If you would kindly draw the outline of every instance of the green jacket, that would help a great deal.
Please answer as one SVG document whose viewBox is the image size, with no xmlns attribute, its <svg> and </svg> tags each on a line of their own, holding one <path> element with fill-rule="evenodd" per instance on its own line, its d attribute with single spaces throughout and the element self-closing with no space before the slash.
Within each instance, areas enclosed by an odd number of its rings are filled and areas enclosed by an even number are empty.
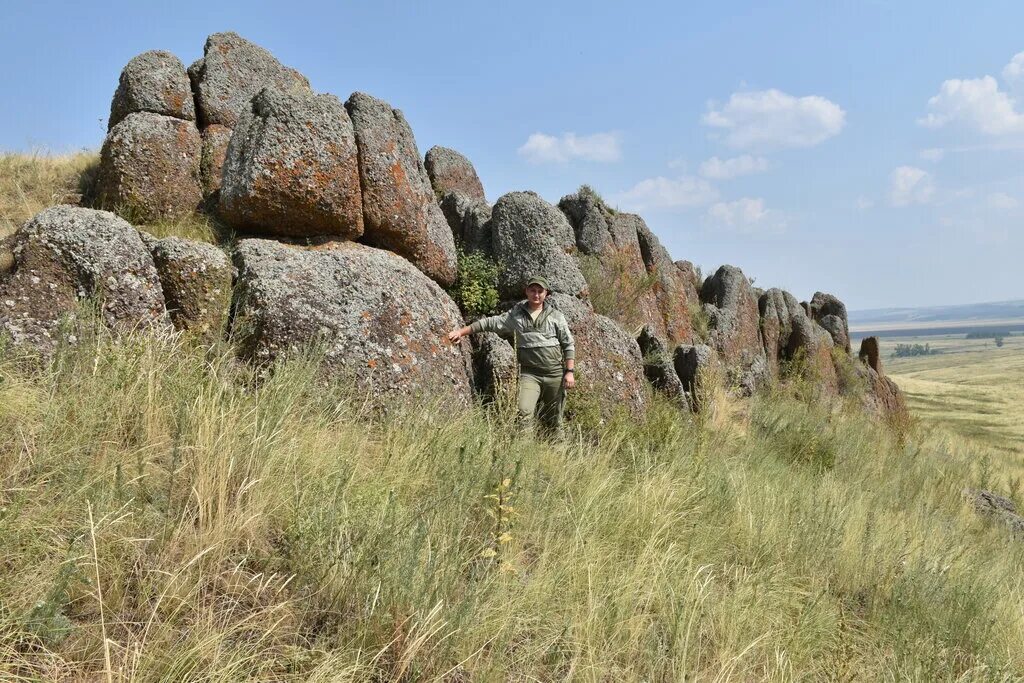
<svg viewBox="0 0 1024 683">
<path fill-rule="evenodd" d="M 546 375 L 559 375 L 563 373 L 565 360 L 574 359 L 574 340 L 563 313 L 547 302 L 535 322 L 531 317 L 526 301 L 522 301 L 505 313 L 477 320 L 470 327 L 472 333 L 493 332 L 505 337 L 512 337 L 516 348 L 518 361 L 522 371 Z"/>
</svg>

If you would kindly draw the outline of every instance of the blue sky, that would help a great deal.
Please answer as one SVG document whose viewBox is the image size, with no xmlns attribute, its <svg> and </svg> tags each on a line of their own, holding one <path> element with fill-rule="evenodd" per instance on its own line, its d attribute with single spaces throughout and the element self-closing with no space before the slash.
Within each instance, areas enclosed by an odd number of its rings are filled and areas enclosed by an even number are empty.
<svg viewBox="0 0 1024 683">
<path fill-rule="evenodd" d="M 817 289 L 834 292 L 854 308 L 952 304 L 1024 298 L 1024 54 L 1024 4 L 919 2 L 673 2 L 322 2 L 27 3 L 5 0 L 0 28 L 0 86 L 8 96 L 0 112 L 0 150 L 99 148 L 120 69 L 133 55 L 148 49 L 170 49 L 187 64 L 200 56 L 206 34 L 234 29 L 308 76 L 316 89 L 344 98 L 355 89 L 373 93 L 406 112 L 422 153 L 435 143 L 457 148 L 474 161 L 491 201 L 509 190 L 533 189 L 552 202 L 585 182 L 597 188 L 610 203 L 642 214 L 676 258 L 693 260 L 707 272 L 725 262 L 740 266 L 760 287 L 781 286 L 806 299 Z"/>
</svg>

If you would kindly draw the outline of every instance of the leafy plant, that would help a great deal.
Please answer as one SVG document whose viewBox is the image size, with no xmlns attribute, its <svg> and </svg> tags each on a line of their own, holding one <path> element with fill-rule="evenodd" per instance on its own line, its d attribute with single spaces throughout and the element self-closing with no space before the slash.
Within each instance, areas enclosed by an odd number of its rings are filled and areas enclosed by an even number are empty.
<svg viewBox="0 0 1024 683">
<path fill-rule="evenodd" d="M 497 283 L 501 267 L 481 252 L 473 252 L 467 253 L 460 249 L 458 253 L 458 267 L 456 280 L 449 292 L 466 317 L 473 317 L 487 315 L 494 312 L 499 302 Z"/>
</svg>

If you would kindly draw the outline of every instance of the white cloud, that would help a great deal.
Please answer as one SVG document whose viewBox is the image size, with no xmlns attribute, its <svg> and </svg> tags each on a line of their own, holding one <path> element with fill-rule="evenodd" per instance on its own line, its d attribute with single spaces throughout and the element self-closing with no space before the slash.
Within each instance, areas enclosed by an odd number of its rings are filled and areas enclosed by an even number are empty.
<svg viewBox="0 0 1024 683">
<path fill-rule="evenodd" d="M 709 110 L 702 119 L 703 124 L 724 131 L 726 143 L 735 148 L 776 149 L 814 146 L 838 134 L 845 124 L 845 112 L 836 104 L 821 96 L 795 97 L 775 89 L 733 93 L 723 107 L 709 102 Z"/>
<path fill-rule="evenodd" d="M 703 162 L 699 170 L 700 175 L 708 179 L 721 180 L 727 180 L 742 176 L 764 172 L 770 167 L 767 158 L 748 155 L 743 155 L 738 157 L 723 160 L 715 156 Z"/>
<path fill-rule="evenodd" d="M 1024 52 L 1018 52 L 1002 70 L 1002 74 L 1003 80 L 1009 84 L 1012 84 L 1024 77 Z"/>
<path fill-rule="evenodd" d="M 930 148 L 922 150 L 919 154 L 920 158 L 923 160 L 936 163 L 942 160 L 945 154 L 945 150 L 941 148 Z"/>
<path fill-rule="evenodd" d="M 576 159 L 597 162 L 613 162 L 621 159 L 621 149 L 618 134 L 607 132 L 578 137 L 574 132 L 565 133 L 558 137 L 538 132 L 530 135 L 527 141 L 517 150 L 519 155 L 534 163 L 565 163 Z"/>
<path fill-rule="evenodd" d="M 678 157 L 671 160 L 666 165 L 671 169 L 676 170 L 680 172 L 685 172 L 688 165 L 686 159 L 682 157 Z"/>
<path fill-rule="evenodd" d="M 861 196 L 856 200 L 855 205 L 857 209 L 862 211 L 867 210 L 874 207 L 875 201 L 867 197 Z"/>
<path fill-rule="evenodd" d="M 689 208 L 706 205 L 718 198 L 717 190 L 705 180 L 692 176 L 685 175 L 672 179 L 660 176 L 643 180 L 628 190 L 613 197 L 615 203 L 631 210 L 641 211 L 653 208 L 667 208 L 674 209 Z"/>
<path fill-rule="evenodd" d="M 742 198 L 731 202 L 718 202 L 709 207 L 704 217 L 705 223 L 711 226 L 726 229 L 744 234 L 774 232 L 780 232 L 785 226 L 785 222 L 779 214 L 766 208 L 762 198 Z"/>
<path fill-rule="evenodd" d="M 993 192 L 987 196 L 986 203 L 989 208 L 997 210 L 1011 210 L 1019 207 L 1019 201 L 1007 194 L 1002 192 Z"/>
<path fill-rule="evenodd" d="M 890 175 L 890 199 L 893 206 L 907 206 L 911 204 L 924 204 L 930 202 L 934 194 L 934 186 L 931 175 L 922 169 L 910 166 L 900 166 L 892 171 Z"/>
<path fill-rule="evenodd" d="M 942 83 L 939 93 L 928 101 L 929 114 L 917 120 L 920 125 L 931 128 L 939 128 L 956 123 L 975 129 L 986 135 L 997 136 L 1024 132 L 1024 116 L 1016 110 L 1016 101 L 1007 93 L 1001 90 L 995 78 L 987 75 L 977 79 L 951 79 Z"/>
</svg>

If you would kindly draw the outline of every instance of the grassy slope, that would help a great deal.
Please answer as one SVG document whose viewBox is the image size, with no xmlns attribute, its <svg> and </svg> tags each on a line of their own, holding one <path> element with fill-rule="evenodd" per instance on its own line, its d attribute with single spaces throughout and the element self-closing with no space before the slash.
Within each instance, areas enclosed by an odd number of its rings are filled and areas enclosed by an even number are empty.
<svg viewBox="0 0 1024 683">
<path fill-rule="evenodd" d="M 1024 336 L 1016 335 L 1006 338 L 1002 348 L 996 348 L 992 340 L 965 340 L 960 336 L 905 338 L 882 343 L 885 368 L 906 393 L 912 410 L 927 425 L 950 431 L 986 445 L 1001 454 L 1011 456 L 1009 460 L 1024 471 Z M 927 342 L 941 354 L 904 358 L 891 358 L 892 349 L 897 342 L 910 344 Z"/>
<path fill-rule="evenodd" d="M 183 339 L 88 340 L 36 370 L 11 350 L 0 352 L 0 677 L 31 679 L 240 680 L 664 680 L 851 679 L 924 680 L 1010 679 L 1024 675 L 1023 546 L 975 518 L 959 501 L 962 486 L 1001 483 L 1006 473 L 974 442 L 916 434 L 904 442 L 853 413 L 832 413 L 778 394 L 741 407 L 719 401 L 719 416 L 699 422 L 660 403 L 646 422 L 623 420 L 596 426 L 557 447 L 516 437 L 506 412 L 428 407 L 371 422 L 340 388 L 315 384 L 310 362 L 292 361 L 262 384 L 224 349 L 199 349 Z"/>
</svg>

